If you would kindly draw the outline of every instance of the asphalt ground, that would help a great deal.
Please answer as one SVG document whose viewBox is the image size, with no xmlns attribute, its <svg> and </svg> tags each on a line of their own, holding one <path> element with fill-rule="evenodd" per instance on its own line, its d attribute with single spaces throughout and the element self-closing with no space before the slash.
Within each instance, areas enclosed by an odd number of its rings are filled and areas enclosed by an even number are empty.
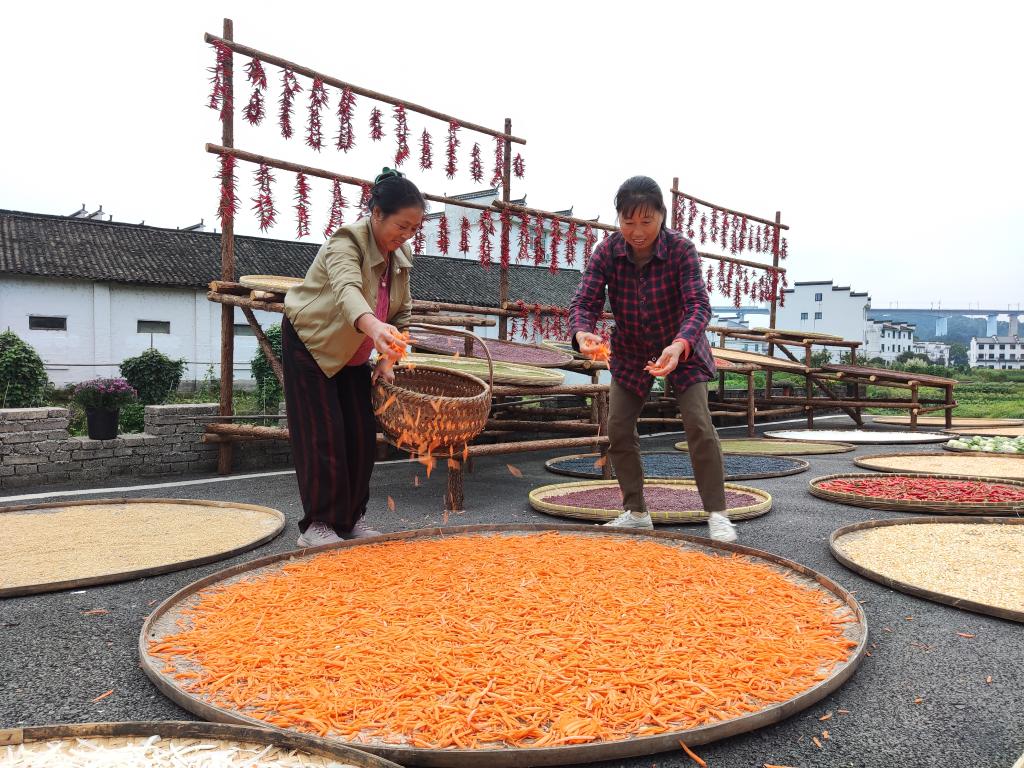
<svg viewBox="0 0 1024 768">
<path fill-rule="evenodd" d="M 744 482 L 772 493 L 775 507 L 766 516 L 739 523 L 740 544 L 784 556 L 827 575 L 856 594 L 868 617 L 870 652 L 852 678 L 833 695 L 775 725 L 696 748 L 710 768 L 760 768 L 765 764 L 811 768 L 830 766 L 976 766 L 1010 768 L 1024 751 L 1024 625 L 960 610 L 893 591 L 847 570 L 829 555 L 828 537 L 838 527 L 871 518 L 901 517 L 901 513 L 861 509 L 816 499 L 806 490 L 809 479 L 834 472 L 859 471 L 851 462 L 856 455 L 893 451 L 942 450 L 935 446 L 864 446 L 851 453 L 806 457 L 812 468 L 801 475 Z M 301 506 L 293 473 L 208 481 L 214 478 L 188 477 L 199 484 L 121 492 L 103 491 L 96 496 L 200 498 L 261 504 L 282 510 L 290 521 L 283 535 L 256 550 L 206 566 L 129 582 L 0 601 L 0 727 L 76 722 L 196 719 L 156 691 L 139 667 L 136 648 L 142 622 L 154 606 L 188 583 L 232 565 L 294 548 Z M 448 524 L 560 522 L 528 508 L 527 492 L 535 486 L 567 480 L 544 470 L 544 461 L 565 451 L 477 459 L 465 485 L 467 510 Z M 369 524 L 388 532 L 442 525 L 443 469 L 416 488 L 413 477 L 424 475 L 421 465 L 404 462 L 379 465 L 374 473 Z M 680 751 L 595 766 L 693 766 L 692 760 Z M 643 450 L 670 450 L 680 435 L 644 438 Z M 706 525 L 666 526 L 670 529 L 706 536 Z M 91 700 L 112 688 L 113 693 L 95 704 Z M 822 428 L 849 424 L 844 421 L 826 421 Z M 523 473 L 518 478 L 506 468 L 509 462 Z M 95 608 L 110 611 L 101 615 L 84 615 Z M 722 436 L 741 436 L 741 430 L 729 429 Z M 388 510 L 386 497 L 395 499 L 395 512 Z M 0 506 L 18 502 L 0 496 Z M 127 479 L 105 486 L 133 484 Z"/>
</svg>

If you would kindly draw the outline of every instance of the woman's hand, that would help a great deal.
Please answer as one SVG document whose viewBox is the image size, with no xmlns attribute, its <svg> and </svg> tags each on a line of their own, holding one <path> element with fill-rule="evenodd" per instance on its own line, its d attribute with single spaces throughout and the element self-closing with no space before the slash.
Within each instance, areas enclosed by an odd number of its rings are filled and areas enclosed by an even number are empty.
<svg viewBox="0 0 1024 768">
<path fill-rule="evenodd" d="M 381 355 L 378 358 L 371 376 L 371 384 L 374 385 L 381 379 L 389 383 L 393 383 L 395 379 L 394 372 L 394 360 L 389 357 Z"/>
<path fill-rule="evenodd" d="M 406 344 L 405 340 L 394 326 L 381 321 L 372 314 L 367 313 L 357 319 L 357 328 L 372 339 L 376 351 L 382 356 L 393 356 L 394 352 L 391 345 L 396 344 L 402 347 Z"/>
<path fill-rule="evenodd" d="M 580 330 L 576 335 L 576 340 L 581 353 L 588 356 L 593 355 L 598 349 L 603 342 L 603 340 L 599 335 Z"/>
<path fill-rule="evenodd" d="M 689 343 L 682 339 L 678 339 L 664 349 L 657 361 L 648 365 L 645 369 L 653 376 L 658 377 L 662 377 L 667 375 L 676 369 L 680 361 L 686 360 L 690 354 L 690 348 Z"/>
</svg>

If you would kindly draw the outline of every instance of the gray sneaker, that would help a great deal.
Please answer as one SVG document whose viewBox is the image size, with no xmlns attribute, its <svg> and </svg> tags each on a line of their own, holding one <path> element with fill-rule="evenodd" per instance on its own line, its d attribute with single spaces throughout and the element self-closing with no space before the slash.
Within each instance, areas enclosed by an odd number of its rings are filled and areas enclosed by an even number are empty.
<svg viewBox="0 0 1024 768">
<path fill-rule="evenodd" d="M 733 542 L 737 540 L 736 526 L 730 521 L 726 515 L 718 512 L 713 512 L 709 514 L 708 522 L 710 537 L 715 540 L 726 542 Z"/>
<path fill-rule="evenodd" d="M 365 538 L 383 535 L 380 531 L 375 530 L 371 528 L 361 519 L 355 523 L 351 530 L 344 535 L 344 539 L 352 539 Z"/>
<path fill-rule="evenodd" d="M 304 548 L 310 548 L 323 546 L 343 541 L 330 526 L 325 523 L 319 521 L 315 521 L 298 537 L 297 542 L 298 546 Z"/>
<path fill-rule="evenodd" d="M 654 529 L 653 522 L 649 513 L 645 510 L 641 516 L 636 515 L 632 512 L 627 510 L 610 522 L 603 524 L 603 527 L 634 528 L 635 529 Z"/>
</svg>

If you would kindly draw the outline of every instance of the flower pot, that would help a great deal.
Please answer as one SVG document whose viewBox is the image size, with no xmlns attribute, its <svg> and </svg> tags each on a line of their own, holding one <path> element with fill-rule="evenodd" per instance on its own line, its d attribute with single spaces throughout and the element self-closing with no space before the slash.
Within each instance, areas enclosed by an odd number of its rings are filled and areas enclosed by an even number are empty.
<svg viewBox="0 0 1024 768">
<path fill-rule="evenodd" d="M 111 409 L 91 408 L 86 410 L 88 433 L 89 439 L 102 440 L 116 439 L 118 433 L 119 409 Z"/>
</svg>

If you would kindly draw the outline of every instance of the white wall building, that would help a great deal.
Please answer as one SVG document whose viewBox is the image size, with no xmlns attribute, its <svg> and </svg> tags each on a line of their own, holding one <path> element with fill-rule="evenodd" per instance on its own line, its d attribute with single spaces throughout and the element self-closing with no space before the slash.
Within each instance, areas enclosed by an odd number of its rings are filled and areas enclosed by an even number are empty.
<svg viewBox="0 0 1024 768">
<path fill-rule="evenodd" d="M 870 295 L 865 292 L 854 292 L 848 287 L 833 286 L 833 281 L 795 282 L 792 287 L 785 289 L 785 306 L 778 307 L 776 317 L 776 328 L 788 330 L 802 330 L 835 335 L 847 340 L 867 342 L 866 323 L 866 312 L 870 307 Z M 842 348 L 829 348 L 834 362 L 838 362 L 842 354 L 849 350 Z M 858 350 L 858 358 L 863 359 L 862 353 Z"/>
<path fill-rule="evenodd" d="M 1006 336 L 972 337 L 969 350 L 969 363 L 972 368 L 983 368 L 1013 370 L 1024 370 L 1024 342 L 1019 335 Z"/>
<path fill-rule="evenodd" d="M 889 363 L 893 362 L 903 353 L 912 350 L 915 327 L 913 324 L 872 321 L 868 320 L 865 324 L 865 343 L 859 352 L 860 361 L 865 362 L 875 358 L 880 358 Z"/>
<path fill-rule="evenodd" d="M 912 344 L 911 348 L 914 353 L 924 355 L 934 362 L 941 365 L 948 366 L 950 358 L 950 345 L 942 342 L 934 341 L 925 341 L 915 340 Z"/>
</svg>

